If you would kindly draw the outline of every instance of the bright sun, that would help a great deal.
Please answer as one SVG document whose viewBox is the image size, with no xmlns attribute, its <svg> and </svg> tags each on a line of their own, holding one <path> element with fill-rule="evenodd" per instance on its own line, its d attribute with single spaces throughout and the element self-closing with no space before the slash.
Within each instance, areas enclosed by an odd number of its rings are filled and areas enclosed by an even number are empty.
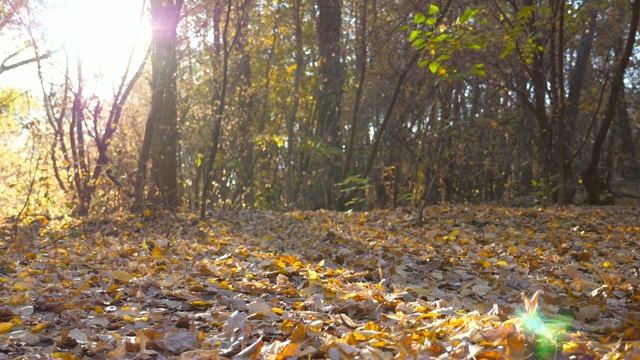
<svg viewBox="0 0 640 360">
<path fill-rule="evenodd" d="M 52 10 L 46 22 L 51 40 L 58 42 L 65 50 L 71 61 L 81 60 L 83 65 L 83 75 L 88 81 L 86 85 L 96 87 L 90 90 L 102 97 L 112 95 L 114 86 L 118 84 L 125 70 L 132 48 L 134 48 L 134 56 L 130 76 L 136 69 L 145 54 L 151 35 L 151 30 L 146 15 L 145 0 L 65 0 L 62 5 Z M 145 18 L 140 17 L 143 10 Z"/>
</svg>

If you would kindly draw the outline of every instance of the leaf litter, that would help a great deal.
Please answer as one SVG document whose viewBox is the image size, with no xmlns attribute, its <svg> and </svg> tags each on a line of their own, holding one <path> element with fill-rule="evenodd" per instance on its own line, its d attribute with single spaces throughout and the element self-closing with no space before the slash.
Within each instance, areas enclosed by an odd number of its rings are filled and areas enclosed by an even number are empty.
<svg viewBox="0 0 640 360">
<path fill-rule="evenodd" d="M 410 209 L 349 213 L 299 211 L 287 213 L 248 211 L 227 214 L 219 221 L 200 222 L 189 214 L 179 218 L 146 212 L 144 216 L 117 214 L 99 219 L 52 221 L 40 219 L 14 232 L 10 226 L 2 227 L 0 270 L 0 359 L 41 355 L 62 359 L 300 359 L 317 358 L 340 359 L 518 359 L 640 359 L 640 251 L 640 220 L 638 209 L 617 207 L 549 209 L 524 209 L 483 206 L 439 206 L 427 208 L 421 222 Z"/>
</svg>

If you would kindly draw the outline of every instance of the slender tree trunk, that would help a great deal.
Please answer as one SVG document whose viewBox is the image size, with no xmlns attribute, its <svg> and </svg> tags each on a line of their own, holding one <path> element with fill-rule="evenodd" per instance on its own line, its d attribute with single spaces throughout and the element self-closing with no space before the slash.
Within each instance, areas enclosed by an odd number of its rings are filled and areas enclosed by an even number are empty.
<svg viewBox="0 0 640 360">
<path fill-rule="evenodd" d="M 77 72 L 78 86 L 72 106 L 71 121 L 69 128 L 70 145 L 73 161 L 73 173 L 74 185 L 78 199 L 76 211 L 79 216 L 88 216 L 90 199 L 87 198 L 87 171 L 85 159 L 85 149 L 84 130 L 83 126 L 84 120 L 84 103 L 83 95 L 84 83 L 82 65 L 82 60 L 78 56 L 77 65 Z"/>
<path fill-rule="evenodd" d="M 544 48 L 543 39 L 539 38 L 535 38 L 533 42 L 535 46 L 530 59 L 520 58 L 523 63 L 532 63 L 527 70 L 531 79 L 533 94 L 533 102 L 528 104 L 535 115 L 537 123 L 537 143 L 539 154 L 539 159 L 543 182 L 543 196 L 544 204 L 548 206 L 552 204 L 552 192 L 551 175 L 553 167 L 552 163 L 553 149 L 553 134 L 554 130 L 547 114 L 546 93 L 546 83 L 544 61 L 544 52 L 539 48 Z M 534 34 L 541 31 L 534 12 L 527 21 L 527 29 L 529 34 Z M 523 0 L 523 4 L 528 7 L 537 8 L 533 0 Z"/>
<path fill-rule="evenodd" d="M 255 131 L 253 126 L 255 115 L 251 65 L 251 56 L 249 52 L 246 48 L 248 45 L 247 39 L 248 25 L 247 16 L 245 16 L 240 28 L 240 33 L 236 35 L 238 40 L 236 47 L 237 51 L 240 55 L 239 65 L 239 85 L 237 91 L 237 96 L 242 116 L 241 124 L 243 132 L 239 139 L 239 162 L 238 183 L 234 192 L 233 200 L 241 202 L 243 206 L 253 207 L 255 187 L 253 183 L 254 175 L 254 143 L 253 143 Z"/>
<path fill-rule="evenodd" d="M 640 1 L 634 1 L 632 4 L 632 17 L 630 23 L 628 37 L 623 52 L 618 56 L 619 60 L 614 74 L 612 78 L 609 98 L 605 110 L 604 116 L 594 142 L 589 163 L 582 173 L 582 177 L 587 195 L 587 202 L 592 205 L 612 204 L 613 199 L 607 196 L 604 184 L 597 170 L 601 157 L 602 149 L 610 127 L 615 116 L 618 97 L 624 85 L 624 75 L 631 56 L 632 55 L 640 18 Z"/>
<path fill-rule="evenodd" d="M 417 61 L 420 57 L 420 53 L 416 52 L 411 58 L 405 68 L 400 74 L 397 81 L 389 104 L 387 107 L 384 117 L 380 126 L 376 131 L 374 136 L 374 140 L 371 146 L 371 148 L 363 173 L 363 177 L 368 178 L 374 165 L 373 164 L 376 158 L 379 145 L 383 135 L 389 123 L 397 100 L 405 80 L 410 71 L 412 70 Z"/>
<path fill-rule="evenodd" d="M 137 210 L 141 209 L 147 168 L 147 162 L 150 158 L 152 162 L 152 178 L 154 186 L 152 193 L 154 202 L 161 204 L 170 209 L 175 209 L 178 204 L 177 165 L 177 86 L 176 82 L 177 56 L 176 50 L 177 42 L 177 27 L 184 0 L 151 0 L 151 20 L 153 29 L 151 58 L 152 70 L 152 100 L 151 109 L 147 121 L 143 143 L 139 160 L 135 186 L 136 203 L 133 207 Z"/>
<path fill-rule="evenodd" d="M 563 139 L 564 163 L 564 186 L 565 190 L 564 203 L 572 203 L 576 192 L 576 177 L 572 162 L 572 144 L 575 132 L 575 125 L 579 112 L 579 108 L 582 89 L 588 66 L 594 35 L 597 16 L 597 12 L 591 10 L 590 19 L 585 30 L 582 35 L 577 49 L 575 64 L 569 77 L 568 92 L 564 117 L 564 122 L 561 135 Z"/>
<path fill-rule="evenodd" d="M 300 86 L 304 69 L 304 60 L 301 17 L 301 0 L 294 0 L 294 14 L 296 50 L 295 56 L 296 66 L 294 77 L 294 91 L 292 95 L 292 109 L 287 121 L 287 138 L 286 167 L 285 180 L 286 206 L 293 206 L 294 200 L 294 189 L 293 178 L 294 166 L 293 161 L 295 134 L 294 131 L 294 126 L 297 116 L 299 104 L 300 90 Z"/>
<path fill-rule="evenodd" d="M 405 66 L 405 67 L 399 75 L 392 94 L 390 102 L 387 107 L 383 120 L 380 126 L 376 131 L 369 155 L 368 156 L 366 164 L 362 174 L 365 179 L 369 177 L 375 160 L 377 156 L 378 148 L 383 135 L 390 121 L 395 105 L 404 83 L 409 73 L 413 68 L 421 56 L 421 52 L 416 52 L 410 59 Z M 441 19 L 445 17 L 453 0 L 449 0 L 444 6 L 440 16 L 433 28 L 438 28 Z"/>
<path fill-rule="evenodd" d="M 556 164 L 558 171 L 558 188 L 557 201 L 558 205 L 562 206 L 566 203 L 567 183 L 565 161 L 564 131 L 565 129 L 564 120 L 566 105 L 565 99 L 564 72 L 564 23 L 565 11 L 564 0 L 553 0 L 549 2 L 555 14 L 553 22 L 557 27 L 552 30 L 551 37 L 551 63 L 550 67 L 551 77 L 550 81 L 551 85 L 552 119 L 552 123 L 555 128 L 555 139 Z"/>
<path fill-rule="evenodd" d="M 345 157 L 342 170 L 342 181 L 349 175 L 354 149 L 356 137 L 358 133 L 358 120 L 361 98 L 362 98 L 363 88 L 366 73 L 367 55 L 367 38 L 366 36 L 367 22 L 366 23 L 368 2 L 367 0 L 361 0 L 361 7 L 359 19 L 359 25 L 356 32 L 357 42 L 357 46 L 355 64 L 355 70 L 357 81 L 354 103 L 349 136 Z"/>
<path fill-rule="evenodd" d="M 638 158 L 634 145 L 634 141 L 632 136 L 633 132 L 632 132 L 630 116 L 628 109 L 628 104 L 626 100 L 625 87 L 623 86 L 620 91 L 620 95 L 617 105 L 617 115 L 619 119 L 618 125 L 618 133 L 620 137 L 620 141 L 622 161 L 622 178 L 630 181 L 634 181 L 640 177 L 640 161 Z"/>
<path fill-rule="evenodd" d="M 316 132 L 318 139 L 321 143 L 320 154 L 317 159 L 316 174 L 316 179 L 313 184 L 314 192 L 312 203 L 314 208 L 334 208 L 336 197 L 334 193 L 334 185 L 340 180 L 340 169 L 336 162 L 336 153 L 341 150 L 340 126 L 342 91 L 344 80 L 344 73 L 341 61 L 341 0 L 317 0 L 318 15 L 317 32 L 320 59 L 319 72 L 319 90 L 317 95 L 318 113 Z"/>
<path fill-rule="evenodd" d="M 222 80 L 220 96 L 217 108 L 214 113 L 213 131 L 209 150 L 205 160 L 200 208 L 200 220 L 205 220 L 206 216 L 207 202 L 209 190 L 211 183 L 211 173 L 217 154 L 220 138 L 222 123 L 222 119 L 226 102 L 226 95 L 228 80 L 228 73 L 230 49 L 228 38 L 228 30 L 232 5 L 232 0 L 228 0 L 225 21 L 222 36 L 223 57 Z M 214 106 L 215 99 L 212 99 L 212 107 Z"/>
<path fill-rule="evenodd" d="M 222 124 L 226 102 L 226 96 L 228 84 L 229 70 L 229 62 L 230 54 L 240 34 L 241 27 L 244 21 L 246 10 L 250 0 L 245 0 L 239 7 L 236 32 L 232 40 L 229 39 L 229 29 L 232 6 L 232 0 L 228 0 L 224 25 L 221 37 L 222 37 L 223 58 L 222 81 L 220 95 L 217 107 L 214 114 L 214 125 L 209 150 L 205 160 L 200 207 L 200 219 L 205 221 L 206 215 L 206 210 L 208 205 L 207 201 L 209 193 L 209 189 L 212 180 L 211 175 L 219 147 Z M 212 107 L 214 107 L 216 98 L 212 98 Z"/>
</svg>

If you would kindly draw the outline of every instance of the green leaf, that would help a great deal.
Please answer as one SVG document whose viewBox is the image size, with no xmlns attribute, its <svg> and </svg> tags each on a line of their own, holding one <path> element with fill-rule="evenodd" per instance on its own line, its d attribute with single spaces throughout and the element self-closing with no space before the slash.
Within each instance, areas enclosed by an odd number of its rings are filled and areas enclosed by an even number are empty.
<svg viewBox="0 0 640 360">
<path fill-rule="evenodd" d="M 423 13 L 419 13 L 415 15 L 414 19 L 414 23 L 416 24 L 420 24 L 425 22 L 426 18 L 426 17 Z"/>
<path fill-rule="evenodd" d="M 436 24 L 437 22 L 438 21 L 434 18 L 429 18 L 426 20 L 426 24 L 432 26 Z"/>
<path fill-rule="evenodd" d="M 418 66 L 420 67 L 424 67 L 425 65 L 429 64 L 429 60 L 428 59 L 424 59 L 422 60 L 421 60 Z"/>
<path fill-rule="evenodd" d="M 447 37 L 447 35 L 446 34 L 442 34 L 438 36 L 431 40 L 434 42 L 437 43 L 444 41 Z"/>
<path fill-rule="evenodd" d="M 508 41 L 506 45 L 505 49 L 500 56 L 500 59 L 504 58 L 512 53 L 515 48 L 515 44 L 513 42 L 509 41 Z"/>
<path fill-rule="evenodd" d="M 425 44 L 425 40 L 421 38 L 418 38 L 420 39 L 416 39 L 413 43 L 412 46 L 416 48 L 421 48 Z"/>
<path fill-rule="evenodd" d="M 420 30 L 413 30 L 410 35 L 410 41 L 412 41 L 416 39 L 416 38 L 422 34 L 422 31 Z"/>
<path fill-rule="evenodd" d="M 440 56 L 435 60 L 438 62 L 444 61 L 450 59 L 451 57 L 450 55 L 446 54 Z"/>
<path fill-rule="evenodd" d="M 466 22 L 472 18 L 479 10 L 480 9 L 477 9 L 473 10 L 467 7 L 465 13 L 458 19 L 458 23 L 461 24 Z"/>
<path fill-rule="evenodd" d="M 439 64 L 435 62 L 433 62 L 429 64 L 429 70 L 433 73 L 435 74 L 437 71 L 439 67 Z"/>
<path fill-rule="evenodd" d="M 487 73 L 483 70 L 479 69 L 472 69 L 471 72 L 472 73 L 479 76 L 485 76 L 486 74 Z"/>
<path fill-rule="evenodd" d="M 438 13 L 440 10 L 438 6 L 434 5 L 430 5 L 430 7 L 428 13 L 429 15 L 433 15 Z"/>
</svg>

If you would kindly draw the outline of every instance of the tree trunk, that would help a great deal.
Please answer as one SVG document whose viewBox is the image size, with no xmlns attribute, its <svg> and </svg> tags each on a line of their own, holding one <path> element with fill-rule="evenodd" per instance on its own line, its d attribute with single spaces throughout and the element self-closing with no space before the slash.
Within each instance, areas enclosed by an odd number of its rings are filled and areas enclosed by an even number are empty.
<svg viewBox="0 0 640 360">
<path fill-rule="evenodd" d="M 566 197 L 569 192 L 567 186 L 567 175 L 565 164 L 566 157 L 564 143 L 565 115 L 566 103 L 564 68 L 565 49 L 564 48 L 564 25 L 565 11 L 564 0 L 556 0 L 553 4 L 555 16 L 553 22 L 557 27 L 552 31 L 551 42 L 551 67 L 550 65 L 551 80 L 552 123 L 555 131 L 554 135 L 556 164 L 558 173 L 557 185 L 558 191 L 556 195 L 558 206 L 564 206 L 566 202 Z"/>
<path fill-rule="evenodd" d="M 220 138 L 222 123 L 222 118 L 224 114 L 224 109 L 226 102 L 226 95 L 228 80 L 228 72 L 230 49 L 228 38 L 228 29 L 230 20 L 230 16 L 232 4 L 231 0 L 228 0 L 225 21 L 222 36 L 223 59 L 222 82 L 220 93 L 220 97 L 218 100 L 218 105 L 214 112 L 213 130 L 209 149 L 204 164 L 203 178 L 201 198 L 200 209 L 200 220 L 205 220 L 206 216 L 206 210 L 208 205 L 207 201 L 209 196 L 209 190 L 211 183 L 211 175 L 217 154 Z M 214 105 L 215 101 L 212 97 L 212 108 Z"/>
<path fill-rule="evenodd" d="M 237 51 L 240 55 L 239 63 L 238 65 L 239 69 L 237 97 L 242 115 L 241 126 L 243 130 L 239 138 L 239 161 L 238 182 L 233 197 L 234 203 L 239 201 L 239 205 L 252 207 L 254 204 L 255 194 L 254 177 L 254 137 L 255 131 L 253 126 L 255 115 L 251 65 L 251 55 L 246 48 L 248 44 L 247 38 L 248 26 L 247 16 L 243 16 L 242 24 L 239 28 L 240 32 L 236 35 L 238 40 L 236 46 Z"/>
<path fill-rule="evenodd" d="M 229 27 L 233 2 L 228 0 L 224 25 L 222 35 L 223 64 L 222 75 L 222 81 L 219 100 L 214 112 L 213 130 L 209 149 L 205 160 L 200 207 L 200 219 L 205 220 L 210 185 L 212 180 L 211 175 L 218 151 L 222 129 L 222 122 L 225 111 L 229 72 L 229 60 L 231 51 L 240 34 L 241 29 L 246 14 L 246 10 L 250 0 L 246 0 L 241 4 L 238 5 L 239 12 L 235 35 L 230 42 L 229 35 Z M 217 100 L 212 98 L 212 108 Z"/>
<path fill-rule="evenodd" d="M 296 66 L 294 77 L 294 91 L 292 95 L 292 108 L 287 121 L 287 140 L 286 163 L 285 183 L 286 202 L 286 206 L 292 206 L 295 198 L 294 193 L 293 175 L 294 169 L 293 159 L 294 141 L 294 126 L 297 116 L 299 104 L 300 90 L 300 84 L 302 79 L 304 63 L 304 58 L 302 38 L 301 9 L 301 0 L 294 0 L 294 14 L 296 50 L 295 56 Z"/>
<path fill-rule="evenodd" d="M 71 122 L 69 128 L 69 133 L 70 145 L 73 161 L 73 173 L 74 185 L 78 199 L 78 203 L 75 210 L 78 215 L 85 216 L 89 214 L 90 198 L 88 191 L 88 171 L 86 162 L 85 151 L 86 146 L 84 138 L 84 103 L 83 94 L 84 82 L 82 74 L 82 61 L 78 56 L 77 65 L 77 70 L 78 88 L 74 96 L 71 114 Z"/>
<path fill-rule="evenodd" d="M 319 88 L 317 96 L 317 117 L 316 135 L 321 144 L 321 150 L 316 162 L 316 179 L 314 183 L 314 192 L 312 203 L 312 208 L 331 208 L 335 207 L 334 185 L 340 180 L 340 169 L 336 162 L 336 153 L 341 151 L 340 124 L 342 93 L 342 88 L 344 81 L 344 74 L 341 61 L 341 0 L 317 0 L 318 15 L 317 32 L 320 61 L 319 70 Z"/>
<path fill-rule="evenodd" d="M 623 86 L 620 91 L 620 93 L 617 108 L 617 115 L 619 119 L 618 126 L 618 133 L 620 137 L 620 150 L 622 159 L 621 168 L 621 175 L 624 180 L 635 181 L 640 177 L 640 165 L 634 145 L 630 116 L 625 94 L 625 87 Z"/>
<path fill-rule="evenodd" d="M 622 54 L 620 54 L 618 64 L 612 78 L 610 92 L 603 119 L 593 144 L 590 161 L 586 168 L 582 171 L 582 177 L 587 195 L 587 202 L 591 205 L 601 205 L 610 204 L 615 200 L 606 193 L 605 185 L 597 170 L 601 158 L 602 148 L 606 139 L 607 134 L 615 116 L 618 97 L 624 84 L 624 75 L 631 56 L 633 52 L 640 15 L 640 1 L 636 1 L 632 3 L 632 18 L 630 24 L 628 37 Z"/>
<path fill-rule="evenodd" d="M 152 190 L 153 200 L 156 204 L 162 204 L 170 209 L 175 209 L 178 204 L 177 169 L 177 88 L 176 81 L 177 59 L 176 49 L 177 43 L 177 27 L 180 17 L 183 0 L 151 0 L 152 44 L 151 60 L 152 68 L 152 101 L 151 108 L 147 122 L 136 178 L 136 207 L 140 209 L 146 174 L 147 160 L 152 159 L 152 178 L 155 190 Z"/>
<path fill-rule="evenodd" d="M 552 201 L 551 180 L 552 164 L 551 159 L 553 151 L 552 138 L 553 131 L 547 114 L 546 93 L 546 83 L 544 63 L 544 52 L 539 48 L 544 48 L 545 44 L 540 42 L 545 40 L 541 38 L 537 38 L 533 40 L 535 48 L 531 57 L 531 64 L 529 69 L 529 73 L 531 78 L 533 93 L 533 102 L 530 106 L 535 115 L 538 131 L 537 142 L 539 153 L 539 159 L 543 182 L 543 196 L 545 205 L 551 205 Z M 542 29 L 533 14 L 529 19 L 527 27 L 529 33 L 534 34 Z M 533 8 L 537 7 L 533 0 L 523 0 L 524 5 Z M 520 60 L 525 63 L 529 60 L 524 59 Z"/>
<path fill-rule="evenodd" d="M 342 170 L 342 181 L 349 175 L 354 149 L 356 136 L 358 133 L 358 120 L 361 98 L 362 98 L 363 88 L 366 73 L 367 55 L 367 38 L 366 36 L 367 22 L 366 23 L 368 2 L 367 0 L 360 0 L 362 1 L 359 19 L 359 25 L 356 32 L 357 42 L 357 46 L 355 62 L 355 72 L 357 79 L 356 91 L 355 96 L 348 142 Z"/>
<path fill-rule="evenodd" d="M 573 203 L 576 191 L 576 177 L 572 162 L 572 144 L 575 132 L 575 123 L 579 113 L 579 108 L 582 89 L 585 78 L 593 41 L 597 15 L 596 11 L 591 11 L 588 25 L 581 37 L 576 53 L 576 59 L 573 68 L 569 77 L 568 92 L 564 117 L 564 125 L 562 129 L 563 146 L 564 155 L 569 158 L 564 162 L 564 188 L 565 190 L 564 203 Z"/>
</svg>

